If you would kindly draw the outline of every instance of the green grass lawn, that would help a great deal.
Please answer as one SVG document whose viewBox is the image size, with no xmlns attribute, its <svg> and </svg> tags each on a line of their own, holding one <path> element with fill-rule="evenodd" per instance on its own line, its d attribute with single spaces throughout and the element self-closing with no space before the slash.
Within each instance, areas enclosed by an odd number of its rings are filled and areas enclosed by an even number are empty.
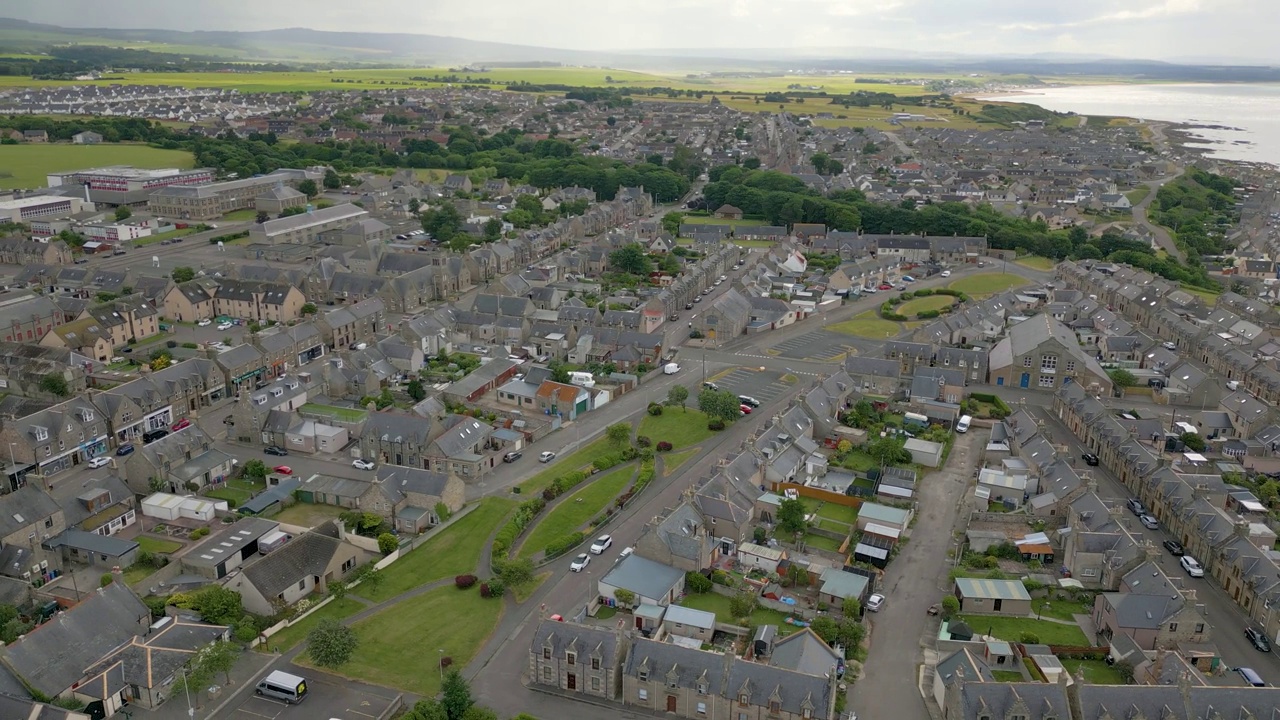
<svg viewBox="0 0 1280 720">
<path fill-rule="evenodd" d="M 814 548 L 836 553 L 840 552 L 840 546 L 842 541 L 839 541 L 825 537 L 810 533 L 806 533 L 804 540 L 807 546 Z"/>
<path fill-rule="evenodd" d="M 815 522 L 817 526 L 825 530 L 832 532 L 848 534 L 853 527 L 849 524 L 819 516 Z"/>
<path fill-rule="evenodd" d="M 516 602 L 521 603 L 525 602 L 551 576 L 551 572 L 547 571 L 535 575 L 527 582 L 513 586 L 509 588 Z"/>
<path fill-rule="evenodd" d="M 845 334 L 874 339 L 884 339 L 898 334 L 902 330 L 898 323 L 882 319 L 878 315 L 876 311 L 872 310 L 860 314 L 849 320 L 828 325 L 824 329 Z"/>
<path fill-rule="evenodd" d="M 659 416 L 645 414 L 637 434 L 649 437 L 655 446 L 663 440 L 672 443 L 674 449 L 680 449 L 695 445 L 712 436 L 714 432 L 708 429 L 708 417 L 700 411 L 691 408 L 683 410 L 679 408 L 671 407 L 664 409 L 664 413 Z"/>
<path fill-rule="evenodd" d="M 686 451 L 668 453 L 663 456 L 663 463 L 664 475 L 670 475 L 678 469 L 683 464 L 699 453 L 699 448 L 694 448 Z"/>
<path fill-rule="evenodd" d="M 686 607 L 715 613 L 717 621 L 728 624 L 737 624 L 737 619 L 733 618 L 729 608 L 730 598 L 713 592 L 703 593 L 691 593 L 687 595 L 676 604 Z M 767 624 L 774 624 L 778 626 L 780 636 L 795 632 L 798 628 L 785 622 L 787 615 L 779 611 L 763 608 L 758 608 L 749 619 L 747 626 L 757 626 Z"/>
<path fill-rule="evenodd" d="M 818 509 L 817 514 L 821 517 L 827 518 L 850 524 L 855 524 L 858 516 L 858 512 L 856 508 L 835 504 L 836 503 L 826 502 Z"/>
<path fill-rule="evenodd" d="M 173 167 L 188 169 L 195 165 L 192 153 L 179 150 L 162 150 L 138 144 L 111 144 L 89 145 L 55 144 L 20 144 L 6 147 L 0 155 L 0 189 L 45 187 L 48 173 L 114 165 L 130 165 L 141 168 L 158 168 Z"/>
<path fill-rule="evenodd" d="M 958 617 L 963 620 L 978 634 L 990 634 L 999 639 L 1017 643 L 1024 632 L 1034 633 L 1042 644 L 1055 645 L 1086 646 L 1090 643 L 1078 626 L 1046 621 L 1038 621 L 1033 618 L 1017 618 L 983 615 L 963 615 Z"/>
<path fill-rule="evenodd" d="M 1181 289 L 1201 299 L 1206 305 L 1211 306 L 1215 305 L 1219 294 L 1211 291 L 1193 287 L 1184 284 Z"/>
<path fill-rule="evenodd" d="M 1124 193 L 1126 197 L 1132 205 L 1137 205 L 1143 201 L 1150 193 L 1151 187 L 1145 184 L 1125 193 Z"/>
<path fill-rule="evenodd" d="M 331 519 L 338 518 L 345 508 L 327 505 L 300 502 L 281 511 L 271 518 L 275 521 L 304 527 L 313 527 Z"/>
<path fill-rule="evenodd" d="M 633 463 L 622 468 L 588 479 L 583 487 L 562 501 L 538 520 L 519 548 L 519 557 L 531 557 L 543 551 L 549 543 L 581 529 L 593 518 L 601 514 L 627 486 L 637 469 Z"/>
<path fill-rule="evenodd" d="M 953 281 L 948 287 L 972 296 L 985 296 L 1029 284 L 1026 280 L 1017 275 L 997 272 L 988 272 L 974 275 Z"/>
<path fill-rule="evenodd" d="M 228 501 L 229 505 L 233 509 L 242 505 L 252 498 L 252 494 L 246 491 L 230 487 L 224 487 L 212 490 L 206 493 L 207 497 Z"/>
<path fill-rule="evenodd" d="M 1017 264 L 1030 269 L 1041 271 L 1050 271 L 1057 265 L 1053 259 L 1031 255 L 1018 258 L 1015 262 Z"/>
<path fill-rule="evenodd" d="M 155 554 L 166 554 L 175 552 L 183 547 L 183 544 L 175 541 L 155 538 L 143 535 L 140 535 L 134 539 L 138 544 L 141 550 Z"/>
<path fill-rule="evenodd" d="M 475 571 L 481 552 L 489 537 L 504 520 L 515 503 L 509 499 L 490 497 L 481 501 L 478 507 L 382 571 L 383 580 L 376 591 L 367 591 L 358 586 L 352 592 L 376 602 L 382 602 L 418 586 L 437 580 Z"/>
<path fill-rule="evenodd" d="M 126 585 L 132 585 L 144 579 L 157 571 L 157 568 L 136 563 L 124 570 L 122 575 L 123 581 Z"/>
<path fill-rule="evenodd" d="M 348 408 L 316 404 L 314 403 L 306 403 L 301 408 L 301 410 L 334 417 L 340 420 L 350 422 L 358 422 L 364 419 L 367 415 L 367 411 L 362 409 Z"/>
<path fill-rule="evenodd" d="M 270 652 L 278 648 L 282 652 L 286 652 L 304 640 L 309 632 L 324 619 L 342 620 L 355 614 L 366 607 L 363 603 L 349 597 L 334 600 L 297 623 L 285 628 L 269 638 L 267 643 L 256 648 L 262 652 Z"/>
<path fill-rule="evenodd" d="M 130 241 L 133 247 L 142 247 L 159 243 L 165 240 L 180 237 L 184 237 L 198 231 L 194 228 L 184 228 L 148 236 Z"/>
<path fill-rule="evenodd" d="M 612 451 L 612 448 L 606 438 L 601 437 L 574 453 L 563 458 L 559 458 L 548 464 L 546 468 L 518 486 L 522 494 L 528 495 L 538 493 L 548 486 L 557 478 L 571 471 L 580 469 L 592 463 L 595 459 Z M 537 458 L 531 458 L 535 463 Z"/>
<path fill-rule="evenodd" d="M 880 463 L 867 453 L 857 449 L 853 449 L 839 460 L 839 466 L 856 471 L 866 472 L 874 468 L 878 468 Z"/>
<path fill-rule="evenodd" d="M 901 304 L 895 309 L 896 313 L 907 316 L 914 316 L 919 313 L 934 310 L 940 310 L 955 304 L 956 298 L 946 295 L 933 295 L 914 298 Z"/>
<path fill-rule="evenodd" d="M 1025 682 L 1022 673 L 1016 671 L 992 670 L 992 675 L 996 682 L 1006 683 Z"/>
<path fill-rule="evenodd" d="M 1089 684 L 1110 685 L 1126 685 L 1125 679 L 1114 666 L 1110 666 L 1101 660 L 1086 660 L 1062 658 L 1061 662 L 1063 666 L 1074 678 L 1083 667 L 1085 680 Z"/>
<path fill-rule="evenodd" d="M 712 216 L 695 216 L 687 215 L 681 219 L 683 224 L 719 225 L 738 226 L 756 226 L 769 224 L 766 219 L 746 219 L 738 220 L 717 218 Z"/>
<path fill-rule="evenodd" d="M 221 220 L 230 222 L 255 220 L 257 215 L 256 209 L 245 209 L 241 210 L 233 211 L 224 215 Z"/>
<path fill-rule="evenodd" d="M 440 690 L 440 657 L 451 657 L 454 668 L 462 669 L 472 659 L 496 627 L 501 617 L 503 605 L 501 599 L 480 599 L 478 586 L 464 591 L 448 586 L 408 599 L 354 625 L 359 644 L 351 660 L 338 670 L 342 675 L 409 692 L 425 697 L 433 696 Z"/>
<path fill-rule="evenodd" d="M 1046 598 L 1033 598 L 1032 609 L 1037 612 L 1043 617 L 1050 617 L 1068 621 L 1074 621 L 1073 615 L 1078 614 L 1088 615 L 1092 613 L 1092 602 L 1084 603 L 1067 600 L 1054 600 Z"/>
</svg>

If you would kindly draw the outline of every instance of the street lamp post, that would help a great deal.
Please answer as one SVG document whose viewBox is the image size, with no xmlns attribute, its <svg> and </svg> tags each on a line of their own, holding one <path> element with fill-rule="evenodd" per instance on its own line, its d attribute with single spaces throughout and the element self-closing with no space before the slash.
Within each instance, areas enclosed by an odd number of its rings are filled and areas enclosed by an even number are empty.
<svg viewBox="0 0 1280 720">
<path fill-rule="evenodd" d="M 441 682 L 443 682 L 443 649 L 438 649 L 438 653 L 439 657 L 438 663 L 440 678 Z"/>
</svg>

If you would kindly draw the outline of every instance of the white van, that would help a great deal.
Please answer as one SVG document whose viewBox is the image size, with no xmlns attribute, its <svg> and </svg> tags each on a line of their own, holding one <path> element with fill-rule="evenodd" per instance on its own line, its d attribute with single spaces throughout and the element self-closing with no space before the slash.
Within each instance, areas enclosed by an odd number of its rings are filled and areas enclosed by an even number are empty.
<svg viewBox="0 0 1280 720">
<path fill-rule="evenodd" d="M 280 700 L 290 704 L 300 703 L 308 693 L 305 678 L 281 671 L 273 671 L 256 685 L 255 691 L 258 695 Z"/>
<path fill-rule="evenodd" d="M 969 428 L 973 418 L 969 415 L 963 415 L 957 422 L 955 428 L 955 432 L 960 433 L 965 433 Z"/>
<path fill-rule="evenodd" d="M 663 370 L 664 374 L 671 375 L 675 374 L 680 371 L 680 367 L 677 363 L 671 362 L 664 365 Z"/>
</svg>

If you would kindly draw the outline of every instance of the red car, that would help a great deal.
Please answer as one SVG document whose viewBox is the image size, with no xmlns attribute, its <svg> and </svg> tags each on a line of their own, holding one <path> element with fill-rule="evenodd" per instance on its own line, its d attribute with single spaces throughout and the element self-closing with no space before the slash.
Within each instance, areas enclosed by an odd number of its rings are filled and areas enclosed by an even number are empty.
<svg viewBox="0 0 1280 720">
<path fill-rule="evenodd" d="M 286 465 L 280 465 L 273 468 L 274 472 L 285 475 L 291 475 L 292 471 L 291 467 Z"/>
<path fill-rule="evenodd" d="M 744 415 L 748 415 L 752 413 L 752 409 L 749 405 L 741 404 L 740 406 L 740 410 Z"/>
<path fill-rule="evenodd" d="M 891 285 L 887 284 L 882 284 L 878 286 L 878 290 L 885 291 L 892 290 L 893 288 Z"/>
<path fill-rule="evenodd" d="M 185 418 L 180 420 L 172 426 L 171 430 L 175 432 L 183 429 L 188 427 L 193 423 L 188 419 Z"/>
</svg>

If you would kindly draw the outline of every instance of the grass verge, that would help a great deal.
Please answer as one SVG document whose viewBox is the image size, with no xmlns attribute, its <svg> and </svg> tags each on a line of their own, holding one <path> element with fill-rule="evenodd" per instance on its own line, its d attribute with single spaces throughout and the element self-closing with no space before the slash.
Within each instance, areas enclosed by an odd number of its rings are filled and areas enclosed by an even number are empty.
<svg viewBox="0 0 1280 720">
<path fill-rule="evenodd" d="M 670 442 L 676 450 L 700 443 L 715 434 L 707 428 L 708 418 L 703 412 L 694 409 L 666 408 L 661 416 L 645 415 L 641 422 L 638 434 L 648 436 L 655 446 L 662 441 Z"/>
<path fill-rule="evenodd" d="M 1091 684 L 1108 685 L 1122 685 L 1126 684 L 1124 677 L 1114 666 L 1110 666 L 1100 660 L 1087 660 L 1062 658 L 1061 662 L 1064 668 L 1074 677 L 1080 669 L 1083 669 L 1086 682 Z"/>
<path fill-rule="evenodd" d="M 948 287 L 953 290 L 966 293 L 971 296 L 986 296 L 1028 284 L 1026 280 L 1017 275 L 998 272 L 988 272 L 970 276 L 953 281 Z"/>
<path fill-rule="evenodd" d="M 364 604 L 350 597 L 334 600 L 297 623 L 285 628 L 269 638 L 267 643 L 256 647 L 261 652 L 273 651 L 277 648 L 284 653 L 306 639 L 307 634 L 324 619 L 342 620 L 355 614 L 365 608 Z"/>
<path fill-rule="evenodd" d="M 901 329 L 897 323 L 880 318 L 875 310 L 871 310 L 860 314 L 849 320 L 828 325 L 824 329 L 849 335 L 867 338 L 885 338 L 895 336 Z"/>
<path fill-rule="evenodd" d="M 1019 265 L 1033 270 L 1049 272 L 1056 266 L 1056 262 L 1049 258 L 1031 255 L 1018 258 L 1015 262 Z"/>
<path fill-rule="evenodd" d="M 1024 633 L 1034 634 L 1040 643 L 1051 645 L 1086 646 L 1090 643 L 1078 626 L 1046 621 L 1038 621 L 1032 618 L 1016 618 L 982 615 L 963 615 L 958 617 L 966 622 L 976 633 L 992 635 L 999 639 L 1012 642 L 1019 642 Z"/>
<path fill-rule="evenodd" d="M 538 493 L 547 487 L 557 478 L 571 471 L 580 469 L 589 464 L 599 457 L 612 451 L 612 446 L 608 443 L 607 439 L 602 437 L 591 443 L 574 453 L 568 456 L 550 463 L 547 468 L 538 473 L 518 486 L 522 494 L 530 495 Z"/>
<path fill-rule="evenodd" d="M 584 487 L 562 501 L 540 519 L 526 537 L 518 550 L 519 557 L 530 557 L 543 551 L 548 544 L 564 536 L 582 529 L 591 519 L 601 514 L 626 487 L 637 470 L 637 465 L 631 464 L 624 467 L 591 479 Z"/>
<path fill-rule="evenodd" d="M 527 582 L 515 586 L 511 588 L 512 593 L 514 598 L 517 603 L 522 603 L 528 600 L 537 590 L 550 576 L 552 572 L 548 571 L 547 572 L 539 573 Z"/>
<path fill-rule="evenodd" d="M 140 535 L 134 539 L 138 544 L 141 550 L 156 554 L 165 554 L 175 552 L 183 547 L 182 543 L 174 541 L 155 538 L 143 535 Z"/>
<path fill-rule="evenodd" d="M 700 448 L 693 448 L 682 452 L 668 453 L 663 456 L 663 472 L 664 476 L 668 476 L 675 472 L 680 466 L 699 453 Z"/>
</svg>

